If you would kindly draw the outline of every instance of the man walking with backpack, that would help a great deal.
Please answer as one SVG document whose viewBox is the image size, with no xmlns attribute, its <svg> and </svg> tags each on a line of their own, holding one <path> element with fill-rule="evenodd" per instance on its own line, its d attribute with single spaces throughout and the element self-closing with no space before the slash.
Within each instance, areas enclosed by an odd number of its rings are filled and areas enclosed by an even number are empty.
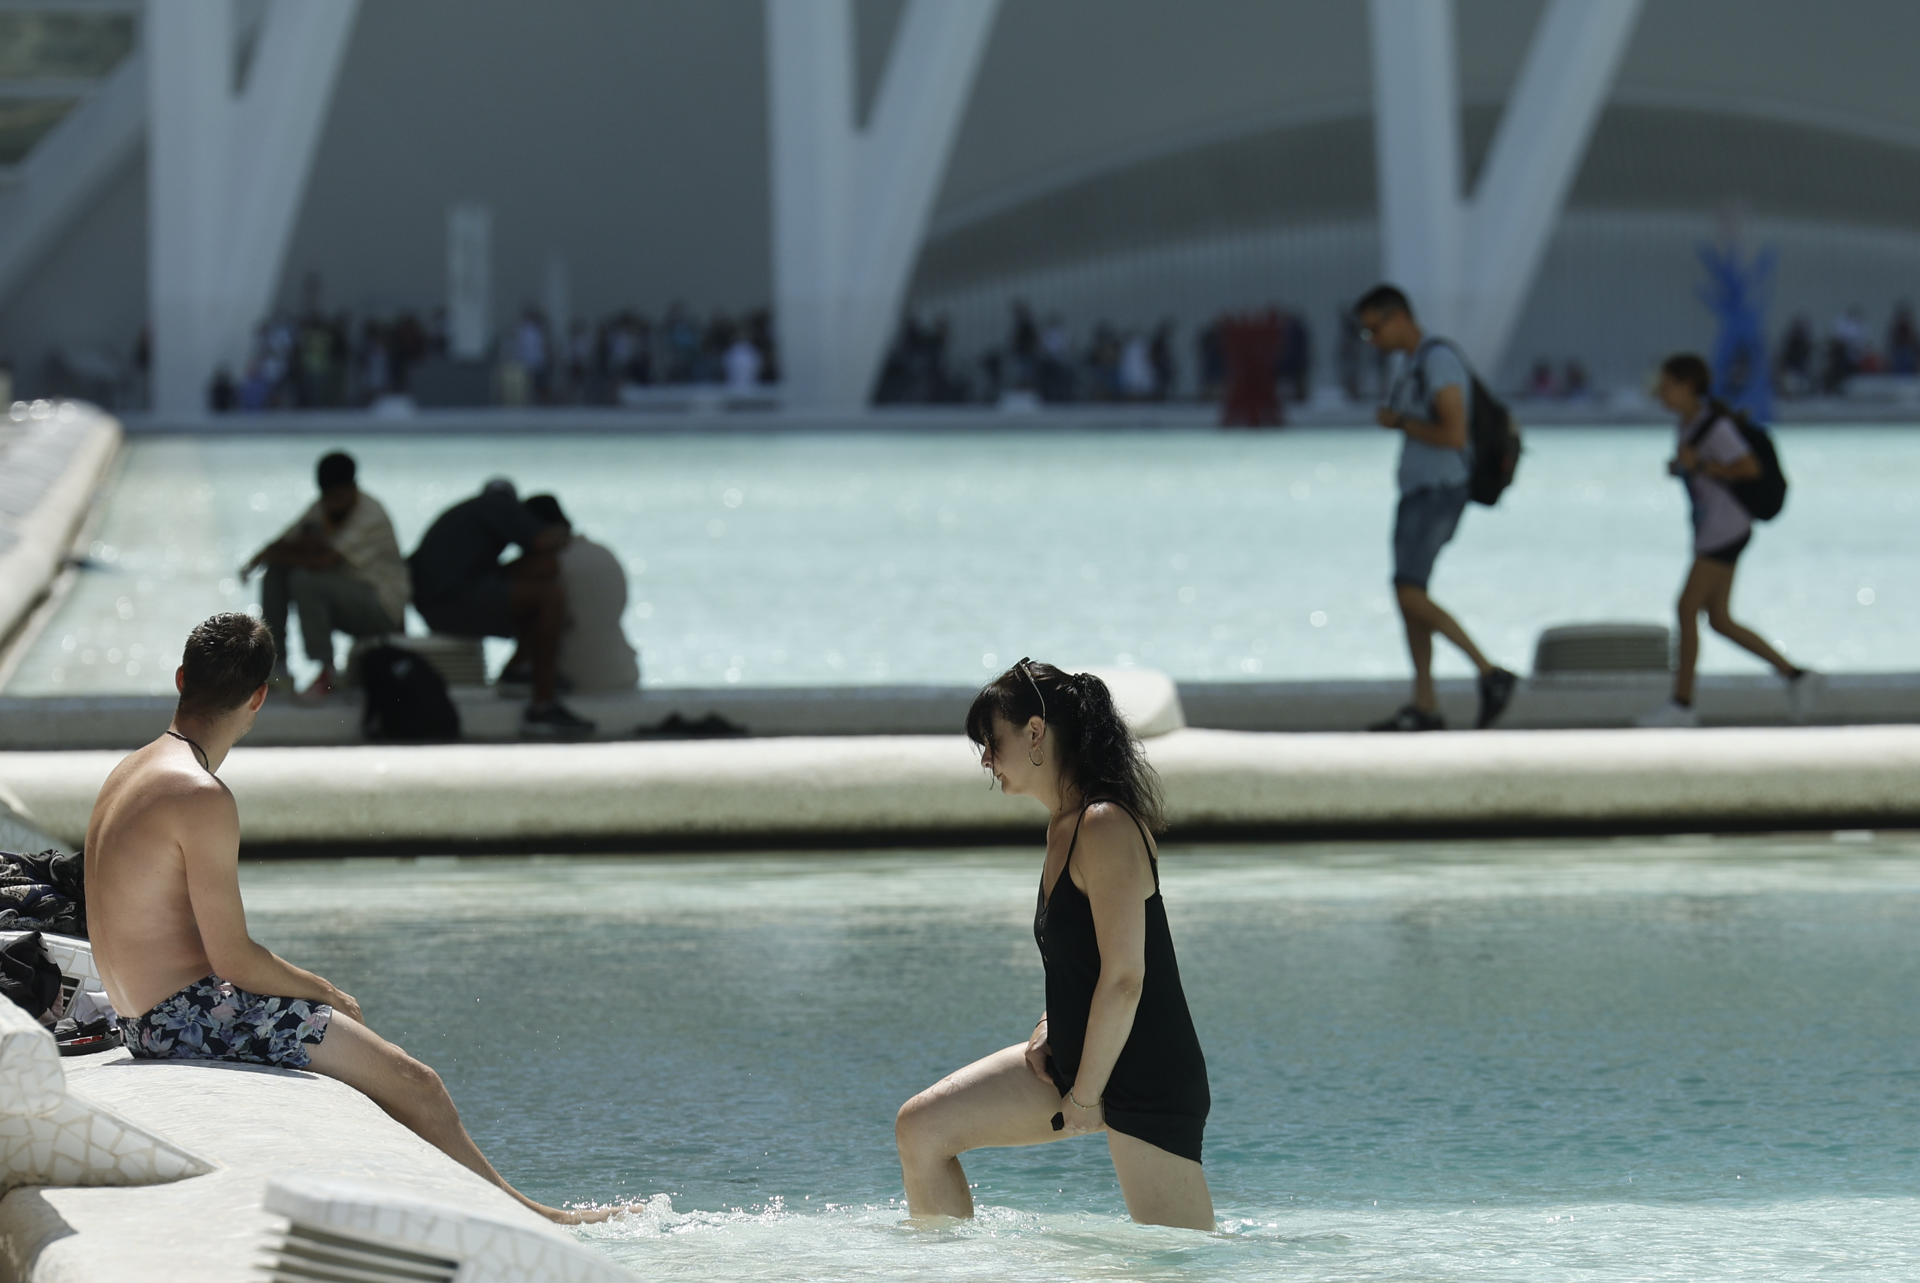
<svg viewBox="0 0 1920 1283">
<path fill-rule="evenodd" d="M 1392 359 L 1388 394 L 1376 418 L 1382 427 L 1404 434 L 1398 473 L 1399 500 L 1393 533 L 1394 587 L 1414 670 L 1413 700 L 1370 730 L 1418 732 L 1444 729 L 1432 676 L 1433 636 L 1438 633 L 1459 648 L 1479 671 L 1477 728 L 1490 727 L 1505 712 L 1518 682 L 1515 674 L 1490 662 L 1458 622 L 1429 596 L 1428 583 L 1440 550 L 1450 541 L 1471 498 L 1490 504 L 1511 477 L 1519 443 L 1501 414 L 1498 435 L 1481 442 L 1479 459 L 1472 430 L 1476 393 L 1485 398 L 1456 348 L 1447 340 L 1425 336 L 1404 293 L 1391 285 L 1381 285 L 1368 292 L 1353 309 L 1363 337 Z M 1481 405 L 1483 417 L 1494 405 Z"/>
<path fill-rule="evenodd" d="M 1805 721 L 1817 696 L 1818 676 L 1789 662 L 1761 637 L 1733 619 L 1729 607 L 1736 566 L 1751 537 L 1754 516 L 1769 518 L 1777 513 L 1784 498 L 1785 480 L 1763 434 L 1709 395 L 1711 371 L 1702 357 L 1686 352 L 1669 357 L 1662 365 L 1656 395 L 1678 418 L 1678 446 L 1667 470 L 1684 482 L 1689 496 L 1693 534 L 1693 561 L 1678 603 L 1679 653 L 1672 697 L 1667 703 L 1637 719 L 1636 724 L 1647 727 L 1698 727 L 1693 698 L 1699 643 L 1698 618 L 1704 611 L 1713 630 L 1769 663 L 1785 680 L 1795 721 Z M 1748 431 L 1758 434 L 1757 451 Z"/>
</svg>

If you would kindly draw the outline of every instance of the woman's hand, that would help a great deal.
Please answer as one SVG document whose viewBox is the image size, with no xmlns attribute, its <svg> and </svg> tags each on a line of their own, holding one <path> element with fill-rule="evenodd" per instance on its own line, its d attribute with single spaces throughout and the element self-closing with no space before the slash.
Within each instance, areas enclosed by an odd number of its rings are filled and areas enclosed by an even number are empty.
<svg viewBox="0 0 1920 1283">
<path fill-rule="evenodd" d="M 1063 1122 L 1060 1132 L 1068 1136 L 1097 1132 L 1104 1127 L 1104 1113 L 1101 1102 L 1097 1099 L 1084 1108 L 1075 1102 L 1071 1089 L 1060 1101 L 1060 1116 Z"/>
<path fill-rule="evenodd" d="M 1380 408 L 1376 414 L 1376 422 L 1380 427 L 1391 430 L 1400 430 L 1404 429 L 1406 418 L 1405 414 L 1386 408 Z"/>
<path fill-rule="evenodd" d="M 1052 1085 L 1052 1078 L 1048 1066 L 1049 1043 L 1047 1020 L 1043 1017 L 1032 1033 L 1025 1055 L 1027 1065 L 1041 1082 Z"/>
<path fill-rule="evenodd" d="M 1682 475 L 1699 471 L 1701 462 L 1697 453 L 1691 446 L 1681 446 L 1678 451 L 1673 465 L 1678 474 Z"/>
</svg>

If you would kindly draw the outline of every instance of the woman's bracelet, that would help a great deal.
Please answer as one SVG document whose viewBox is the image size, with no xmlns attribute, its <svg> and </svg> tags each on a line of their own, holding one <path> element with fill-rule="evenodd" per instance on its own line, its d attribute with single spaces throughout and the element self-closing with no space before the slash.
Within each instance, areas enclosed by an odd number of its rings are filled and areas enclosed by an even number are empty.
<svg viewBox="0 0 1920 1283">
<path fill-rule="evenodd" d="M 1098 1101 L 1091 1105 L 1079 1101 L 1072 1088 L 1070 1087 L 1067 1095 L 1070 1102 L 1076 1107 L 1082 1110 L 1091 1110 L 1097 1107 Z"/>
</svg>

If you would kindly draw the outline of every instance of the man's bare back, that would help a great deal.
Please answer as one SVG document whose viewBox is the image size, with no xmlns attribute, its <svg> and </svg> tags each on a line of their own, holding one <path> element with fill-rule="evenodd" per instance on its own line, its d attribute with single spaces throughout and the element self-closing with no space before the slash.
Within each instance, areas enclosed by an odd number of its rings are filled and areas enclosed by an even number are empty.
<svg viewBox="0 0 1920 1283">
<path fill-rule="evenodd" d="M 124 759 L 103 784 L 90 821 L 85 846 L 85 880 L 88 920 L 95 962 L 117 1014 L 140 1015 L 183 987 L 214 972 L 195 917 L 186 865 L 188 846 L 229 838 L 237 844 L 239 814 L 229 789 L 204 769 L 189 744 L 165 736 Z"/>
</svg>

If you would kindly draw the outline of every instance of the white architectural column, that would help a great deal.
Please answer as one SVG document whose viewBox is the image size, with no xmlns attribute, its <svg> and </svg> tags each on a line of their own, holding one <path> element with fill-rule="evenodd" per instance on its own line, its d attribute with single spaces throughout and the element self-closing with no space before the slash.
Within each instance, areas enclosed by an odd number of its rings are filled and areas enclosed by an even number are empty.
<svg viewBox="0 0 1920 1283">
<path fill-rule="evenodd" d="M 826 405 L 836 401 L 835 359 L 846 274 L 847 223 L 854 193 L 853 11 L 850 0 L 769 0 L 766 6 L 775 310 L 784 395 L 788 405 Z"/>
<path fill-rule="evenodd" d="M 845 374 L 853 382 L 838 389 L 842 399 L 864 404 L 899 320 L 899 312 L 991 28 L 995 4 L 978 0 L 916 0 L 904 15 L 874 101 L 870 124 L 856 146 L 856 188 L 861 200 L 851 211 Z"/>
<path fill-rule="evenodd" d="M 1461 259 L 1464 246 L 1459 97 L 1455 51 L 1453 0 L 1370 0 L 1377 177 L 1384 277 L 1409 293 L 1423 322 L 1450 333 L 1461 321 Z"/>
<path fill-rule="evenodd" d="M 912 0 L 900 22 L 867 126 L 858 130 L 854 120 L 851 0 L 767 0 L 767 23 L 776 308 L 786 402 L 791 405 L 850 410 L 864 406 L 884 357 L 999 0 Z"/>
<path fill-rule="evenodd" d="M 1552 0 L 1540 20 L 1472 199 L 1462 197 L 1453 0 L 1370 0 L 1380 217 L 1384 276 L 1408 290 L 1425 325 L 1459 339 L 1480 370 L 1491 374 L 1501 360 L 1636 24 L 1642 0 Z"/>
<path fill-rule="evenodd" d="M 207 382 L 217 360 L 216 318 L 223 263 L 233 47 L 232 0 L 149 0 L 143 33 L 148 65 L 149 245 L 149 315 L 152 343 L 152 402 L 157 410 L 192 413 L 205 407 Z"/>
<path fill-rule="evenodd" d="M 153 408 L 160 413 L 193 415 L 205 410 L 207 382 L 221 363 L 240 375 L 254 327 L 269 311 L 359 0 L 272 0 L 264 16 L 244 93 L 235 94 L 233 0 L 148 0 L 143 29 L 148 61 L 150 317 L 153 359 Z"/>
<path fill-rule="evenodd" d="M 270 310 L 354 20 L 359 0 L 272 0 L 261 27 L 244 91 L 233 103 L 235 117 L 229 155 L 228 312 L 220 318 L 219 358 L 236 362 L 245 358 L 253 327 Z"/>
<path fill-rule="evenodd" d="M 1462 341 L 1491 367 L 1504 353 L 1637 22 L 1642 0 L 1552 0 L 1536 31 L 1514 92 L 1506 105 L 1469 213 L 1464 265 L 1473 299 L 1468 326 L 1459 332 Z"/>
</svg>

